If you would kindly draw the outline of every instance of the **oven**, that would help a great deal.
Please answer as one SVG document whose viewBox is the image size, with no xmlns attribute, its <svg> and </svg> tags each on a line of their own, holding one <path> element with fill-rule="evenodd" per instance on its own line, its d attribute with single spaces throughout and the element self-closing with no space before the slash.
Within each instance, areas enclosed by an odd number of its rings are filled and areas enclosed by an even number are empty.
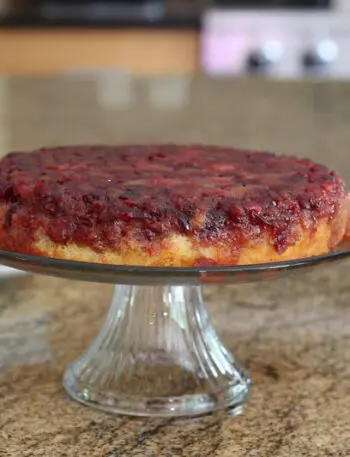
<svg viewBox="0 0 350 457">
<path fill-rule="evenodd" d="M 310 76 L 324 78 L 341 78 L 350 79 L 350 61 L 348 57 L 350 50 L 350 0 L 243 0 L 217 0 L 214 6 L 205 13 L 203 23 L 201 57 L 203 72 L 213 75 L 236 75 L 255 74 L 277 78 L 298 78 Z"/>
</svg>

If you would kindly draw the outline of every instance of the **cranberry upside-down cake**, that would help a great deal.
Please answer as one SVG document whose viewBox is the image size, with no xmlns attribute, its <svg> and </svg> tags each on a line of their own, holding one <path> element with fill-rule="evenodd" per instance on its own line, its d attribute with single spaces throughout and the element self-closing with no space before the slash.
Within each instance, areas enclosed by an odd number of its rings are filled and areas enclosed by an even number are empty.
<svg viewBox="0 0 350 457">
<path fill-rule="evenodd" d="M 170 266 L 202 266 L 254 264 L 294 259 L 318 255 L 333 249 L 344 236 L 348 214 L 343 181 L 337 174 L 311 160 L 243 150 L 228 147 L 158 145 L 154 146 L 81 146 L 46 148 L 29 152 L 11 152 L 0 161 L 0 249 L 55 258 L 121 265 Z"/>
</svg>

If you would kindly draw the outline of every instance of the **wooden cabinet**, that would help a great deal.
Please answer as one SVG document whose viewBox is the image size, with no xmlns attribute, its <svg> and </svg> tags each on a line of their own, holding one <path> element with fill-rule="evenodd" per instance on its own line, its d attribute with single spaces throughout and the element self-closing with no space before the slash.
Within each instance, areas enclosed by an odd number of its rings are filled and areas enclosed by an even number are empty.
<svg viewBox="0 0 350 457">
<path fill-rule="evenodd" d="M 198 70 L 199 50 L 199 32 L 192 30 L 171 30 L 146 28 L 128 29 L 109 29 L 65 28 L 47 29 L 43 28 L 33 29 L 9 29 L 0 30 L 0 74 L 43 75 L 63 73 L 74 69 L 111 68 L 121 68 L 136 74 L 144 75 L 159 74 L 194 74 Z"/>
</svg>

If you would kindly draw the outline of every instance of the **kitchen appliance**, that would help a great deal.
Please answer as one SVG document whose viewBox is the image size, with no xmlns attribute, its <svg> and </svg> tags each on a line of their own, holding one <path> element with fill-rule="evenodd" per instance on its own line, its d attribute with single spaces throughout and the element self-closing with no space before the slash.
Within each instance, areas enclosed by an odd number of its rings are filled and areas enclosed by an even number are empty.
<svg viewBox="0 0 350 457">
<path fill-rule="evenodd" d="M 209 74 L 233 75 L 256 74 L 279 78 L 300 78 L 306 76 L 336 78 L 350 78 L 350 60 L 347 55 L 350 49 L 350 2 L 346 0 L 323 1 L 311 0 L 303 3 L 304 8 L 299 8 L 299 1 L 289 0 L 264 0 L 248 1 L 249 5 L 261 8 L 250 9 L 234 8 L 239 2 L 225 0 L 219 4 L 225 3 L 225 8 L 217 7 L 209 10 L 204 14 L 202 41 L 202 53 L 201 58 L 203 71 Z M 262 8 L 275 5 L 279 8 Z M 230 2 L 231 8 L 226 7 Z M 305 8 L 306 3 L 310 8 Z"/>
</svg>

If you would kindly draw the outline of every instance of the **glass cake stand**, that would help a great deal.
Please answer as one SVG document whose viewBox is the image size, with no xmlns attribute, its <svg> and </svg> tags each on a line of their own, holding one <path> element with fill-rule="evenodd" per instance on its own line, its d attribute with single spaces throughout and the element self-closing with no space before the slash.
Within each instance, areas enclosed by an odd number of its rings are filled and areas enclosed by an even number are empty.
<svg viewBox="0 0 350 457">
<path fill-rule="evenodd" d="M 229 408 L 233 412 L 241 412 L 249 393 L 250 380 L 220 341 L 210 322 L 202 297 L 201 286 L 207 284 L 251 282 L 276 278 L 300 269 L 323 265 L 346 258 L 350 255 L 350 242 L 346 241 L 335 250 L 327 255 L 285 262 L 247 266 L 174 268 L 117 266 L 59 260 L 4 251 L 0 251 L 0 264 L 36 273 L 79 280 L 117 284 L 111 306 L 103 328 L 87 351 L 69 367 L 64 376 L 64 386 L 69 395 L 81 403 L 113 413 L 141 416 L 188 416 L 204 414 L 223 408 Z"/>
</svg>

